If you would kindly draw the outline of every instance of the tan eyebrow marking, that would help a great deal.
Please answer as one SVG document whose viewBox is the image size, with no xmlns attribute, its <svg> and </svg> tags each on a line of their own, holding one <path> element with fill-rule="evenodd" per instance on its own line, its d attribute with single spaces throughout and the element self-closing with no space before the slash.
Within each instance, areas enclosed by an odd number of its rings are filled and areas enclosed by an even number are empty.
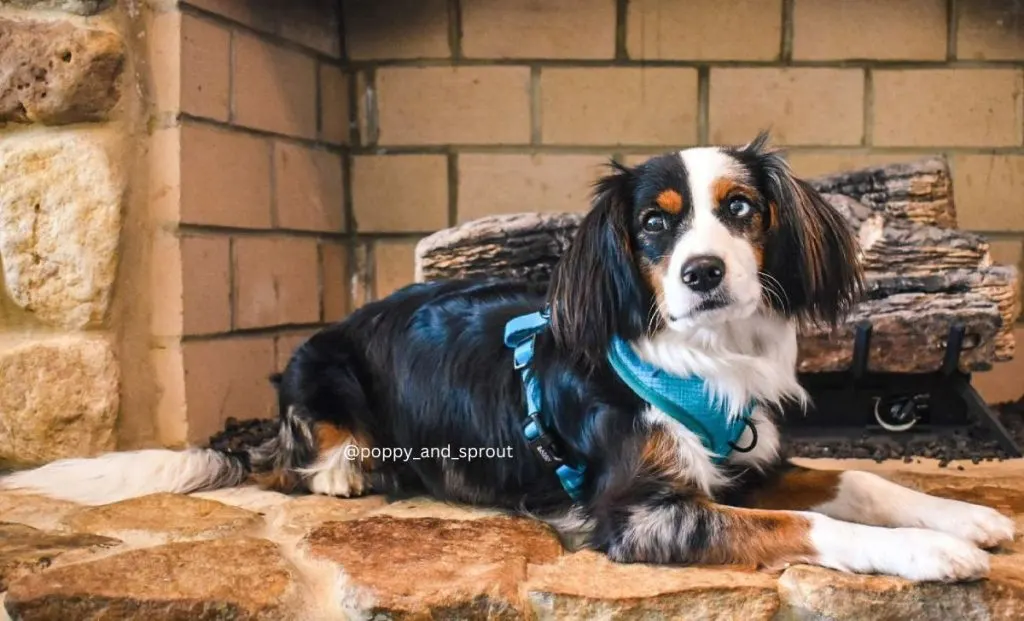
<svg viewBox="0 0 1024 621">
<path fill-rule="evenodd" d="M 676 215 L 682 211 L 683 203 L 683 199 L 680 193 L 674 190 L 666 189 L 661 192 L 657 197 L 655 202 L 659 207 L 665 211 Z"/>
</svg>

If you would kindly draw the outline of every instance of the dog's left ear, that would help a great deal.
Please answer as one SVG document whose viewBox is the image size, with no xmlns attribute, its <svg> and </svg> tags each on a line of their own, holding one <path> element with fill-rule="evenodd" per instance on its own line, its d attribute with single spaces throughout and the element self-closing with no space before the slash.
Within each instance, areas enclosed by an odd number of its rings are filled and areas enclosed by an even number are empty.
<svg viewBox="0 0 1024 621">
<path fill-rule="evenodd" d="M 836 325 L 859 299 L 863 288 L 863 279 L 858 246 L 851 227 L 837 210 L 806 182 L 794 176 L 782 155 L 766 148 L 767 134 L 763 134 L 740 151 L 758 163 L 763 173 L 772 209 L 763 270 L 777 281 L 785 294 L 773 301 L 785 315 L 798 319 Z"/>
<path fill-rule="evenodd" d="M 604 357 L 612 337 L 617 335 L 628 340 L 638 338 L 647 324 L 651 301 L 645 293 L 633 255 L 630 227 L 636 171 L 612 162 L 613 172 L 597 182 L 591 211 L 585 216 L 572 242 L 553 270 L 548 297 L 551 313 L 551 330 L 557 345 L 573 358 L 592 363 Z"/>
</svg>

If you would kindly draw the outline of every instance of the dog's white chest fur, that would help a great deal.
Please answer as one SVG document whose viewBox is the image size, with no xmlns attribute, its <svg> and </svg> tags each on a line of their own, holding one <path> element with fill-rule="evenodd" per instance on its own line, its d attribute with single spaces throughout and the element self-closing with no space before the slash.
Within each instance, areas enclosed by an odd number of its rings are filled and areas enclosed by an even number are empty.
<svg viewBox="0 0 1024 621">
<path fill-rule="evenodd" d="M 787 399 L 805 401 L 806 394 L 797 382 L 795 369 L 797 350 L 795 328 L 783 319 L 762 315 L 698 329 L 686 333 L 665 331 L 655 337 L 638 341 L 634 345 L 641 358 L 669 372 L 679 375 L 700 375 L 708 385 L 711 398 L 723 401 L 730 416 L 738 416 L 745 405 L 753 401 L 763 404 L 754 407 L 750 418 L 757 431 L 757 443 L 750 452 L 733 452 L 727 459 L 728 464 L 762 467 L 777 459 L 779 447 L 779 434 L 770 407 Z M 644 413 L 644 420 L 651 425 L 660 427 L 675 440 L 679 472 L 709 494 L 729 481 L 696 435 L 682 424 L 653 406 Z M 748 427 L 736 444 L 746 447 L 754 441 L 753 433 Z"/>
</svg>

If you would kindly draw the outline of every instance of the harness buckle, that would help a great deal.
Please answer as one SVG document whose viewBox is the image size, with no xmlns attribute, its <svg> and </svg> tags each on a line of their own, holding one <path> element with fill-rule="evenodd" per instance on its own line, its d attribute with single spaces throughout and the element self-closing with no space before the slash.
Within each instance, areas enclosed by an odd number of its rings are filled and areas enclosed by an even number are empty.
<svg viewBox="0 0 1024 621">
<path fill-rule="evenodd" d="M 530 413 L 523 425 L 523 432 L 529 446 L 547 463 L 553 465 L 561 464 L 563 461 L 559 454 L 555 440 L 545 431 L 538 418 L 537 413 Z"/>
</svg>

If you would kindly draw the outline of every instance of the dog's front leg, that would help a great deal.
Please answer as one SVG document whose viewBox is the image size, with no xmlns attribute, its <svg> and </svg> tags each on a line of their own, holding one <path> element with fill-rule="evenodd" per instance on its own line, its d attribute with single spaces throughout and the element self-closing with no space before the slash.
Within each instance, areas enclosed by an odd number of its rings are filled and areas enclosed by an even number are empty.
<svg viewBox="0 0 1024 621">
<path fill-rule="evenodd" d="M 874 474 L 861 471 L 820 471 L 786 465 L 781 472 L 764 483 L 760 490 L 752 495 L 749 506 L 763 508 L 809 510 L 841 520 L 877 526 L 922 528 L 944 532 L 967 540 L 981 547 L 988 548 L 1014 540 L 1015 522 L 991 508 L 932 496 L 903 487 Z"/>
<path fill-rule="evenodd" d="M 818 513 L 738 508 L 716 504 L 692 492 L 667 484 L 661 489 L 653 489 L 649 483 L 639 485 L 648 492 L 625 505 L 606 505 L 612 508 L 598 516 L 595 543 L 616 561 L 697 564 L 742 564 L 778 568 L 790 563 L 807 563 L 851 572 L 890 574 L 914 580 L 954 581 L 976 579 L 986 575 L 989 567 L 988 555 L 967 541 L 941 532 L 914 528 L 890 529 L 841 521 Z"/>
</svg>

